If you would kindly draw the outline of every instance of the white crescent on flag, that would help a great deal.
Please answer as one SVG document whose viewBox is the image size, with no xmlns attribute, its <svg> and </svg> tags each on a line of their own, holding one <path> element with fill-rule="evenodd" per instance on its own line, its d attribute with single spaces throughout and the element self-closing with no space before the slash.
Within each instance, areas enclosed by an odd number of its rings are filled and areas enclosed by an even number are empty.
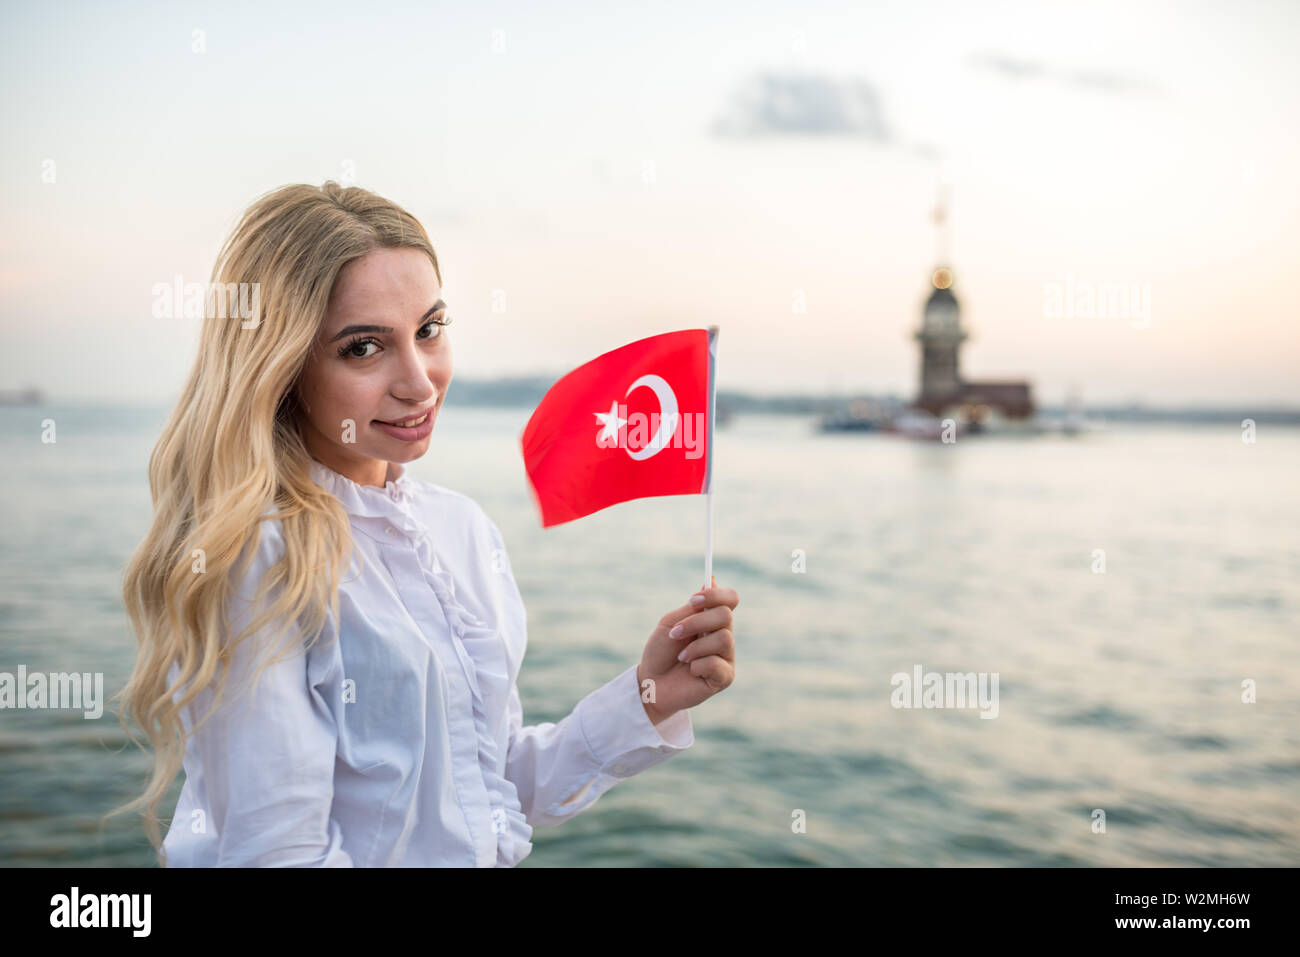
<svg viewBox="0 0 1300 957">
<path fill-rule="evenodd" d="M 670 443 L 676 428 L 678 412 L 678 404 L 675 394 L 667 382 L 658 375 L 649 374 L 639 377 L 627 390 L 624 398 L 637 388 L 644 385 L 655 392 L 660 408 L 660 427 L 653 440 L 637 452 L 627 451 L 632 460 L 643 460 L 656 454 Z"/>
<path fill-rule="evenodd" d="M 625 398 L 638 387 L 644 386 L 650 388 L 656 395 L 660 408 L 660 426 L 653 439 L 637 452 L 624 448 L 632 459 L 640 461 L 651 457 L 669 445 L 676 430 L 679 411 L 677 399 L 670 385 L 659 375 L 645 374 L 632 383 L 625 394 Z M 619 429 L 627 420 L 618 416 L 618 404 L 615 399 L 608 413 L 592 413 L 604 424 L 599 438 L 607 440 L 615 438 Z"/>
</svg>

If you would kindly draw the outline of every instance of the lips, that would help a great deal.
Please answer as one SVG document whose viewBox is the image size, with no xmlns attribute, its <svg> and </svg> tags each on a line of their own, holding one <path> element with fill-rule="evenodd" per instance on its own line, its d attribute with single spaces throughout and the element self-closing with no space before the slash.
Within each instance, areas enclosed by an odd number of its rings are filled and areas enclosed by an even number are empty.
<svg viewBox="0 0 1300 957">
<path fill-rule="evenodd" d="M 406 428 L 415 427 L 424 423 L 432 411 L 432 408 L 419 414 L 399 420 L 375 420 L 376 422 Z"/>
</svg>

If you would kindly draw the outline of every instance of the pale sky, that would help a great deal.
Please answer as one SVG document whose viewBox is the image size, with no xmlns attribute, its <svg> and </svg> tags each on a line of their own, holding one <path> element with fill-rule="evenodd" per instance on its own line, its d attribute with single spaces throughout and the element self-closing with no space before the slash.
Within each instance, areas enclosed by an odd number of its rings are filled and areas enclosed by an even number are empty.
<svg viewBox="0 0 1300 957">
<path fill-rule="evenodd" d="M 428 228 L 442 267 L 457 377 L 563 373 L 605 351 L 657 332 L 719 324 L 719 388 L 760 393 L 852 391 L 914 395 L 919 361 L 913 333 L 937 257 L 932 211 L 940 182 L 951 184 L 950 261 L 970 338 L 961 357 L 967 378 L 1029 378 L 1040 403 L 1060 403 L 1071 386 L 1088 402 L 1299 405 L 1300 123 L 1300 3 L 754 2 L 700 3 L 113 3 L 3 4 L 0 19 L 3 130 L 0 283 L 0 389 L 36 384 L 56 399 L 175 399 L 194 356 L 199 319 L 152 317 L 154 284 L 207 281 L 218 245 L 253 198 L 279 185 L 344 177 L 407 206 Z M 1051 315 L 1045 303 L 1068 282 L 1145 289 L 1148 316 Z M 493 290 L 504 290 L 505 312 L 493 312 Z"/>
</svg>

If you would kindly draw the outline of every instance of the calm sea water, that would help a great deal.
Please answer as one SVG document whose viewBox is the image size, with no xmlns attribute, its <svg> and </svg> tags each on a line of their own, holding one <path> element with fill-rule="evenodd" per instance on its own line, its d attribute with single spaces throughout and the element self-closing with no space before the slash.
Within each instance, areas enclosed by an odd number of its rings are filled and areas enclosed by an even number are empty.
<svg viewBox="0 0 1300 957">
<path fill-rule="evenodd" d="M 715 576 L 739 591 L 737 683 L 692 712 L 698 742 L 687 752 L 617 786 L 564 827 L 540 830 L 523 865 L 1300 865 L 1300 677 L 1297 673 L 1300 548 L 1300 430 L 1263 426 L 1254 445 L 1243 444 L 1237 427 L 1116 426 L 1090 437 L 970 438 L 948 447 L 881 436 L 817 435 L 809 419 L 743 415 L 716 436 Z M 671 497 L 627 502 L 568 525 L 541 530 L 527 488 L 517 441 L 529 411 L 447 407 L 415 475 L 473 495 L 502 527 L 529 614 L 529 649 L 520 680 L 526 723 L 560 720 L 582 696 L 636 661 L 656 619 L 685 600 L 703 579 L 705 498 Z M 1 408 L 0 671 L 103 671 L 106 697 L 122 688 L 136 650 L 120 600 L 121 570 L 148 525 L 147 460 L 166 408 Z M 0 865 L 152 866 L 139 821 L 123 815 L 101 830 L 98 816 L 142 789 L 149 761 L 122 733 L 114 710 L 95 721 L 64 710 L 0 710 Z M 1000 706 L 991 721 L 974 709 L 894 709 L 892 675 L 924 671 L 997 673 Z M 55 419 L 57 442 L 41 443 L 44 418 Z M 1255 681 L 1257 702 L 1242 703 L 1243 680 Z M 1105 833 L 1094 832 L 1094 810 L 1105 811 Z M 171 814 L 181 778 L 161 811 Z"/>
</svg>

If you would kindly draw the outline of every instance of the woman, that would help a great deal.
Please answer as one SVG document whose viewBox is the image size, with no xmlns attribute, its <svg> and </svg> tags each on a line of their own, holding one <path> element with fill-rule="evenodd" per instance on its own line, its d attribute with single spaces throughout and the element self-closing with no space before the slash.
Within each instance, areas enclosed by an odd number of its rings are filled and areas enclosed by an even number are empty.
<svg viewBox="0 0 1300 957">
<path fill-rule="evenodd" d="M 712 585 L 658 621 L 639 662 L 588 695 L 560 722 L 524 727 L 516 681 L 526 645 L 525 612 L 498 527 L 469 496 L 409 477 L 404 465 L 424 455 L 453 373 L 437 257 L 422 226 L 407 211 L 368 191 L 331 184 L 284 186 L 253 203 L 223 248 L 213 273 L 214 284 L 252 284 L 261 313 L 251 321 L 206 319 L 198 359 L 150 460 L 154 523 L 127 570 L 123 592 L 141 649 L 124 695 L 127 713 L 146 731 L 156 752 L 154 774 L 138 806 L 162 866 L 512 866 L 530 853 L 532 827 L 558 824 L 588 808 L 612 785 L 689 747 L 695 741 L 688 709 L 730 685 L 734 677 L 733 590 Z M 161 841 L 156 809 L 182 764 L 187 777 L 165 841 Z"/>
</svg>

